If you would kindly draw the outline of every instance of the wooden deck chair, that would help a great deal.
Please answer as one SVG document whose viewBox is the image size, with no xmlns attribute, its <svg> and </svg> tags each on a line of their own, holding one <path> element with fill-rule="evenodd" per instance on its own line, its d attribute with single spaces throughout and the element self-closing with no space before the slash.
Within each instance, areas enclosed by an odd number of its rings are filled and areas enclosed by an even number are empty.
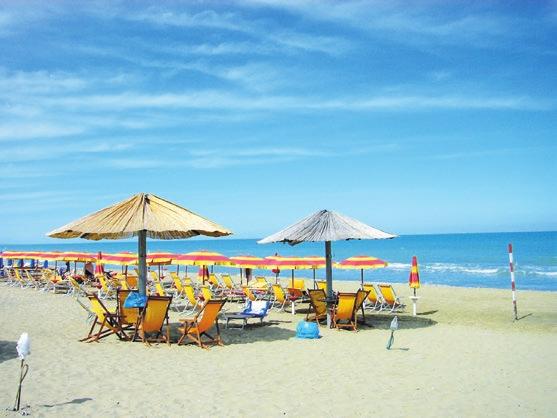
<svg viewBox="0 0 557 418">
<path fill-rule="evenodd" d="M 78 297 L 81 296 L 85 296 L 86 292 L 83 288 L 75 278 L 69 275 L 68 279 L 70 286 L 68 293 L 70 295 Z"/>
<path fill-rule="evenodd" d="M 383 299 L 385 308 L 390 309 L 391 313 L 404 308 L 405 305 L 401 303 L 393 288 L 391 284 L 378 284 L 378 287 Z"/>
<path fill-rule="evenodd" d="M 306 316 L 306 321 L 314 321 L 318 323 L 322 320 L 327 318 L 327 313 L 326 292 L 322 289 L 308 289 L 308 292 L 310 300 L 310 310 Z"/>
<path fill-rule="evenodd" d="M 117 312 L 109 311 L 96 294 L 86 294 L 91 304 L 90 310 L 94 313 L 95 317 L 88 335 L 79 341 L 90 342 L 95 342 L 102 338 L 106 337 L 112 334 L 116 334 L 119 339 L 123 340 L 127 339 L 120 326 L 118 320 Z M 98 324 L 98 330 L 94 333 L 94 329 Z"/>
<path fill-rule="evenodd" d="M 174 294 L 175 299 L 180 298 L 185 298 L 185 292 L 182 281 L 178 274 L 175 272 L 170 272 L 170 275 L 172 279 L 175 290 L 175 296 Z"/>
<path fill-rule="evenodd" d="M 264 299 L 267 293 L 267 289 L 257 288 L 253 288 L 246 286 L 242 286 L 242 289 L 246 297 L 246 299 L 253 301 L 260 300 Z"/>
<path fill-rule="evenodd" d="M 364 283 L 363 290 L 368 291 L 368 295 L 364 303 L 364 309 L 374 310 L 378 310 L 378 311 L 382 310 L 383 306 L 382 297 L 377 291 L 376 287 L 371 283 Z"/>
<path fill-rule="evenodd" d="M 249 286 L 255 289 L 259 289 L 268 291 L 269 290 L 271 285 L 270 284 L 265 277 L 261 276 L 257 276 L 256 278 L 255 276 L 255 282 L 254 282 Z"/>
<path fill-rule="evenodd" d="M 154 270 L 150 270 L 149 273 L 150 276 L 153 282 L 156 283 L 160 282 L 160 279 L 158 275 Z"/>
<path fill-rule="evenodd" d="M 221 280 L 224 286 L 222 293 L 228 300 L 243 301 L 245 298 L 245 294 L 243 290 L 233 282 L 232 277 L 228 274 L 221 274 Z"/>
<path fill-rule="evenodd" d="M 127 289 L 117 289 L 116 293 L 117 305 L 117 317 L 119 324 L 123 331 L 133 329 L 137 326 L 140 315 L 140 310 L 137 308 L 126 308 L 124 305 L 125 301 L 131 292 L 131 290 Z"/>
<path fill-rule="evenodd" d="M 306 289 L 306 284 L 304 279 L 294 279 L 293 283 L 292 285 L 292 280 L 289 280 L 288 284 L 289 286 L 290 287 L 301 290 L 303 293 Z"/>
<path fill-rule="evenodd" d="M 200 287 L 201 295 L 200 300 L 201 298 L 203 302 L 206 302 L 212 299 L 213 299 L 213 293 L 209 286 L 205 285 L 204 285 Z"/>
<path fill-rule="evenodd" d="M 202 348 L 208 348 L 208 344 L 224 345 L 220 333 L 218 321 L 218 316 L 223 307 L 226 302 L 226 299 L 215 299 L 205 302 L 200 311 L 192 318 L 181 319 L 183 326 L 178 329 L 182 332 L 182 335 L 178 341 L 178 345 L 183 344 L 184 339 L 187 338 L 198 345 Z M 214 326 L 216 329 L 216 336 L 213 336 L 208 333 Z M 203 341 L 202 336 L 208 337 L 206 341 Z"/>
<path fill-rule="evenodd" d="M 133 338 L 134 341 L 139 337 L 145 344 L 150 345 L 149 342 L 156 342 L 158 343 L 163 341 L 170 345 L 170 330 L 168 312 L 172 300 L 172 296 L 148 296 L 146 305 L 141 314 Z M 166 323 L 166 333 L 163 333 L 163 328 Z M 148 337 L 147 334 L 154 334 L 156 335 L 153 337 Z"/>
<path fill-rule="evenodd" d="M 13 270 L 16 283 L 18 285 L 22 288 L 27 288 L 33 285 L 32 284 L 32 283 L 27 280 L 26 278 L 24 279 L 22 274 L 20 270 L 16 268 L 13 269 Z"/>
<path fill-rule="evenodd" d="M 39 280 L 34 277 L 29 270 L 25 270 L 23 271 L 27 282 L 29 283 L 29 287 L 33 287 L 37 290 L 39 289 L 40 285 L 40 284 Z"/>
<path fill-rule="evenodd" d="M 340 330 L 340 328 L 350 328 L 355 331 L 357 331 L 357 326 L 354 313 L 356 303 L 357 295 L 356 293 L 344 293 L 340 292 L 342 293 L 338 293 L 338 301 L 337 305 L 334 310 L 332 318 L 333 326 Z"/>
</svg>

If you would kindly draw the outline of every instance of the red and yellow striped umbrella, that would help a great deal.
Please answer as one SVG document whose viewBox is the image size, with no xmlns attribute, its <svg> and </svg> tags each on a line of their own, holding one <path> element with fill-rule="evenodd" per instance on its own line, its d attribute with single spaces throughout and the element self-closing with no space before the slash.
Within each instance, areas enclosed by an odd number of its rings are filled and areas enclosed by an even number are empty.
<svg viewBox="0 0 557 418">
<path fill-rule="evenodd" d="M 67 251 L 69 252 L 64 252 L 60 253 L 58 260 L 66 261 L 81 262 L 95 262 L 96 260 L 96 255 L 92 253 L 79 252 L 75 252 Z"/>
<path fill-rule="evenodd" d="M 409 286 L 414 289 L 414 296 L 416 296 L 416 289 L 420 287 L 420 282 L 418 265 L 417 258 L 416 256 L 413 256 L 412 261 L 411 271 L 409 277 Z"/>
<path fill-rule="evenodd" d="M 98 262 L 102 264 L 117 265 L 127 266 L 130 265 L 137 265 L 138 261 L 137 255 L 136 253 L 123 252 L 119 253 L 112 254 L 108 253 L 102 253 L 102 259 Z"/>
<path fill-rule="evenodd" d="M 148 253 L 146 258 L 148 264 L 171 264 L 173 260 L 177 257 L 177 254 L 175 254 L 168 252 L 151 252 L 153 253 Z"/>
<path fill-rule="evenodd" d="M 334 264 L 334 268 L 345 269 L 357 269 L 361 270 L 361 284 L 363 289 L 363 280 L 364 282 L 363 271 L 365 269 L 370 269 L 381 268 L 385 267 L 389 264 L 385 261 L 375 257 L 363 255 L 350 257 L 340 262 Z"/>
<path fill-rule="evenodd" d="M 275 255 L 273 256 L 266 257 L 268 265 L 267 267 L 276 271 L 276 279 L 278 280 L 279 269 L 291 269 L 291 284 L 294 288 L 294 270 L 298 270 L 303 269 L 307 270 L 312 269 L 314 273 L 314 282 L 315 280 L 315 269 L 325 267 L 325 257 L 312 256 L 300 257 Z"/>
<path fill-rule="evenodd" d="M 266 268 L 268 264 L 267 260 L 263 259 L 264 258 L 248 255 L 241 255 L 239 256 L 233 256 L 229 258 L 233 266 L 236 266 L 242 268 L 249 268 L 253 269 L 262 268 Z"/>
<path fill-rule="evenodd" d="M 185 254 L 180 254 L 175 256 L 177 257 L 173 259 L 173 264 L 184 265 L 208 266 L 215 265 L 230 265 L 231 263 L 230 259 L 220 253 L 208 251 L 202 250 L 204 251 L 198 251 L 192 252 Z"/>
</svg>

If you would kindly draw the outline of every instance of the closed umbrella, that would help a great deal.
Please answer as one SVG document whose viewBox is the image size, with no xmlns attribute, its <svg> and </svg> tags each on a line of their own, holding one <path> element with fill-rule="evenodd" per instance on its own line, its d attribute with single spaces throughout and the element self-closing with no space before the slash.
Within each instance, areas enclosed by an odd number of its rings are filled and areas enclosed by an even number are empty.
<svg viewBox="0 0 557 418">
<path fill-rule="evenodd" d="M 390 234 L 367 225 L 359 221 L 333 211 L 325 210 L 321 210 L 282 230 L 263 239 L 257 242 L 263 244 L 277 242 L 284 242 L 292 245 L 296 245 L 302 242 L 325 242 L 327 293 L 328 303 L 332 303 L 333 299 L 332 276 L 332 265 L 331 242 L 341 240 L 364 239 L 388 239 L 395 238 L 397 235 Z M 330 309 L 328 312 L 328 323 L 330 326 L 331 320 Z"/>
<path fill-rule="evenodd" d="M 56 238 L 82 238 L 91 240 L 112 239 L 110 240 L 138 237 L 138 253 L 139 275 L 138 288 L 141 294 L 146 295 L 146 275 L 147 237 L 157 239 L 184 239 L 200 235 L 216 237 L 230 235 L 231 231 L 178 205 L 152 194 L 139 193 L 123 201 L 63 226 L 49 233 L 48 236 Z"/>
<path fill-rule="evenodd" d="M 341 269 L 359 269 L 361 272 L 361 286 L 363 290 L 364 278 L 364 269 L 373 269 L 386 267 L 388 264 L 387 262 L 375 257 L 365 255 L 356 256 L 350 257 L 340 262 L 335 264 L 335 267 Z"/>
<path fill-rule="evenodd" d="M 416 289 L 420 287 L 420 282 L 418 265 L 417 258 L 416 256 L 413 256 L 412 261 L 411 269 L 409 277 L 409 285 L 413 290 L 414 296 L 416 296 Z"/>
</svg>

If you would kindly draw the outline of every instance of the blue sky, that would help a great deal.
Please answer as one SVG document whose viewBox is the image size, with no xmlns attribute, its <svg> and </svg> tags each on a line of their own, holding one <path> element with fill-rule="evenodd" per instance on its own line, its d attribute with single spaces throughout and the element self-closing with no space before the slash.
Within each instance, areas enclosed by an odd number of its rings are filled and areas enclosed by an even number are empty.
<svg viewBox="0 0 557 418">
<path fill-rule="evenodd" d="M 261 237 L 322 208 L 334 209 L 385 230 L 399 234 L 494 231 L 556 230 L 556 171 L 557 2 L 497 2 L 248 0 L 240 2 L 86 2 L 0 1 L 0 216 L 0 243 L 45 242 L 49 230 L 140 191 L 151 192 L 177 202 L 234 230 L 238 237 Z"/>
</svg>

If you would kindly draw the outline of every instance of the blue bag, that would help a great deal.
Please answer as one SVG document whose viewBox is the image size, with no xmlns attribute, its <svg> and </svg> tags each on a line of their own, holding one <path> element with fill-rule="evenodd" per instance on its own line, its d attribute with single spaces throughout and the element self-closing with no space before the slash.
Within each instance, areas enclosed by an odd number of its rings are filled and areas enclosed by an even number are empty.
<svg viewBox="0 0 557 418">
<path fill-rule="evenodd" d="M 141 308 L 145 307 L 147 301 L 147 297 L 146 295 L 142 295 L 137 291 L 132 291 L 127 297 L 125 301 L 124 302 L 124 308 Z"/>
<path fill-rule="evenodd" d="M 319 328 L 317 323 L 315 322 L 300 321 L 297 326 L 296 331 L 296 335 L 298 338 L 315 339 L 320 338 Z"/>
</svg>

